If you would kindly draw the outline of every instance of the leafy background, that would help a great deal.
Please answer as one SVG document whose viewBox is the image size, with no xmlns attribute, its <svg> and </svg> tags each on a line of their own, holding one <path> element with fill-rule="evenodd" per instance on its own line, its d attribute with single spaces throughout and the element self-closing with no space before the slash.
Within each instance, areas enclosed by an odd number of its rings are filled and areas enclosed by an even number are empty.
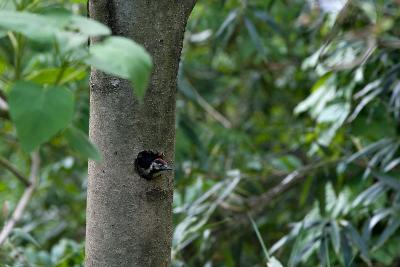
<svg viewBox="0 0 400 267">
<path fill-rule="evenodd" d="M 400 57 L 399 50 L 400 2 L 396 0 L 318 0 L 282 0 L 223 1 L 203 0 L 198 2 L 189 20 L 178 79 L 176 166 L 174 205 L 173 266 L 398 266 L 400 254 L 400 184 L 399 175 Z M 57 17 L 48 30 L 35 31 L 33 18 L 29 18 L 31 28 L 10 28 L 10 21 L 0 19 L 0 90 L 2 99 L 7 99 L 10 109 L 8 114 L 1 103 L 0 154 L 25 174 L 30 168 L 29 151 L 33 141 L 24 141 L 17 118 L 30 122 L 36 96 L 29 105 L 22 103 L 13 111 L 13 94 L 18 94 L 19 80 L 24 80 L 34 92 L 39 83 L 44 100 L 50 86 L 62 86 L 64 94 L 73 95 L 73 113 L 55 130 L 43 126 L 49 137 L 37 142 L 42 161 L 38 186 L 18 226 L 0 249 L 0 263 L 7 266 L 83 266 L 87 157 L 101 159 L 95 149 L 86 139 L 88 124 L 88 63 L 109 67 L 103 58 L 92 61 L 97 52 L 89 52 L 85 46 L 87 36 L 108 34 L 106 29 L 73 16 L 75 26 L 81 34 L 65 27 L 60 18 L 70 19 L 65 10 L 76 15 L 85 13 L 85 1 L 16 1 L 17 8 L 52 18 Z M 7 221 L 25 187 L 7 170 L 1 169 L 0 187 L 1 223 Z M 146 82 L 135 80 L 134 72 L 127 73 L 117 69 L 102 69 L 141 84 Z M 110 57 L 118 56 L 118 51 L 110 51 L 106 42 L 97 47 L 109 52 Z M 12 2 L 2 0 L 1 7 L 6 10 L 16 9 Z M 136 54 L 148 63 L 139 65 L 149 70 L 149 60 L 141 50 Z"/>
</svg>

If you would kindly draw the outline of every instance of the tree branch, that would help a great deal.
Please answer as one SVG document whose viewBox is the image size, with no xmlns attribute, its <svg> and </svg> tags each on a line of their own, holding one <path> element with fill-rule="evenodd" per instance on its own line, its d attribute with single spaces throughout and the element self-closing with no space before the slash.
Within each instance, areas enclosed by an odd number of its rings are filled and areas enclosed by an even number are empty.
<svg viewBox="0 0 400 267">
<path fill-rule="evenodd" d="M 19 171 L 15 166 L 13 166 L 11 162 L 10 162 L 6 159 L 0 156 L 0 165 L 4 166 L 7 169 L 12 173 L 27 187 L 31 185 L 31 184 L 26 176 Z"/>
<path fill-rule="evenodd" d="M 198 105 L 206 111 L 213 119 L 220 123 L 223 127 L 228 128 L 232 128 L 232 123 L 204 99 L 188 79 L 185 79 L 185 81 L 188 85 L 192 91 L 194 95 Z"/>
<path fill-rule="evenodd" d="M 11 217 L 5 224 L 3 228 L 0 233 L 0 246 L 2 245 L 16 225 L 21 218 L 26 207 L 29 202 L 34 191 L 36 189 L 39 171 L 40 164 L 40 160 L 38 152 L 33 152 L 31 155 L 31 168 L 29 177 L 29 181 L 30 185 L 26 188 L 17 205 Z"/>
<path fill-rule="evenodd" d="M 311 172 L 323 167 L 329 166 L 338 162 L 343 159 L 334 159 L 336 160 L 324 161 L 310 164 L 299 169 L 294 171 L 286 176 L 280 183 L 271 189 L 260 195 L 252 197 L 248 200 L 248 210 L 250 209 L 252 214 L 256 214 L 262 210 L 276 197 L 284 192 L 285 192 L 302 180 Z"/>
</svg>

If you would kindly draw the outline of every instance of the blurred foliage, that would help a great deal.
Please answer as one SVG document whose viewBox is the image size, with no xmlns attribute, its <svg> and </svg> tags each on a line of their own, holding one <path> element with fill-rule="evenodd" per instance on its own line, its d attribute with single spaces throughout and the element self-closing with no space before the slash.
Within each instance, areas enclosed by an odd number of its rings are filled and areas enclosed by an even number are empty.
<svg viewBox="0 0 400 267">
<path fill-rule="evenodd" d="M 397 266 L 400 258 L 400 182 L 399 178 L 400 56 L 400 2 L 396 0 L 300 0 L 284 1 L 268 0 L 203 0 L 198 2 L 189 20 L 178 79 L 176 169 L 174 204 L 173 266 Z M 57 135 L 41 147 L 42 166 L 39 185 L 19 226 L 0 250 L 1 264 L 13 266 L 82 266 L 85 222 L 86 154 L 76 154 L 68 140 L 80 135 L 73 130 Z M 26 174 L 29 167 L 27 156 L 20 148 L 14 127 L 6 117 L 0 120 L 0 153 Z M 75 108 L 73 126 L 87 132 L 88 116 L 87 69 L 83 69 L 67 84 L 74 94 Z M 1 224 L 7 219 L 24 187 L 7 171 L 1 170 L 0 190 Z M 53 81 L 58 72 L 51 68 L 45 74 L 28 69 L 48 66 L 43 63 L 53 59 L 46 49 L 37 44 L 37 48 L 24 54 L 29 81 L 44 80 Z M 85 13 L 84 1 L 41 1 L 37 12 L 56 6 L 62 6 L 76 13 Z M 1 40 L 0 74 L 4 74 L 13 68 L 12 47 L 4 36 Z"/>
</svg>

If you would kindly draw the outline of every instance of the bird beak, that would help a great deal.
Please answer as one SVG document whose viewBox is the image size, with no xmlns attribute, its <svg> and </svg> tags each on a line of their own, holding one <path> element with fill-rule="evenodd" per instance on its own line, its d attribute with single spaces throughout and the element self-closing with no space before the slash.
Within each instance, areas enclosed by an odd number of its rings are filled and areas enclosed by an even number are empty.
<svg viewBox="0 0 400 267">
<path fill-rule="evenodd" d="M 169 165 L 165 165 L 161 167 L 160 171 L 167 171 L 172 170 L 174 169 L 168 166 Z"/>
</svg>

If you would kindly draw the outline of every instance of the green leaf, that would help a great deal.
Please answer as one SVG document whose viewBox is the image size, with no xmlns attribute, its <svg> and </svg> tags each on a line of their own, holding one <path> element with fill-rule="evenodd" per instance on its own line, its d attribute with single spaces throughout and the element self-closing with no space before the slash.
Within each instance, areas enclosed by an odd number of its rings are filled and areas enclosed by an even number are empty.
<svg viewBox="0 0 400 267">
<path fill-rule="evenodd" d="M 275 257 L 271 257 L 268 261 L 267 263 L 267 267 L 283 267 L 283 266 L 280 261 L 278 261 Z"/>
<path fill-rule="evenodd" d="M 106 26 L 92 19 L 80 16 L 73 15 L 70 19 L 70 23 L 68 27 L 68 29 L 70 29 L 74 31 L 78 31 L 84 35 L 91 36 L 100 36 L 109 35 L 111 34 L 111 30 Z"/>
<path fill-rule="evenodd" d="M 373 175 L 377 177 L 379 181 L 388 186 L 394 189 L 399 192 L 400 192 L 400 180 L 384 174 L 377 172 L 373 172 Z"/>
<path fill-rule="evenodd" d="M 19 228 L 14 228 L 12 232 L 12 235 L 11 239 L 14 240 L 18 238 L 20 238 L 33 244 L 37 247 L 40 247 L 40 245 L 37 241 L 37 240 L 32 237 L 29 233 Z"/>
<path fill-rule="evenodd" d="M 230 12 L 221 25 L 215 35 L 216 37 L 220 37 L 230 25 L 234 22 L 235 22 L 238 17 L 239 11 L 238 9 L 235 9 Z"/>
<path fill-rule="evenodd" d="M 371 266 L 371 259 L 370 261 L 368 246 L 365 241 L 359 234 L 352 224 L 346 221 L 343 221 L 344 226 L 347 231 L 349 234 L 350 241 L 358 248 L 361 254 L 361 258 L 369 265 L 367 266 Z"/>
<path fill-rule="evenodd" d="M 363 238 L 366 240 L 370 240 L 371 238 L 371 234 L 373 230 L 373 229 L 377 224 L 388 216 L 392 213 L 392 210 L 390 209 L 383 209 L 376 212 L 373 217 L 370 218 L 365 224 L 363 228 Z"/>
<path fill-rule="evenodd" d="M 373 91 L 369 94 L 362 98 L 361 102 L 359 103 L 351 115 L 348 120 L 351 122 L 352 121 L 356 119 L 359 113 L 363 110 L 365 106 L 373 100 L 380 94 L 383 92 L 383 89 L 381 88 L 378 89 Z"/>
<path fill-rule="evenodd" d="M 396 231 L 400 226 L 400 221 L 396 218 L 392 218 L 389 222 L 387 226 L 380 236 L 373 249 L 374 250 L 375 250 L 382 246 Z"/>
<path fill-rule="evenodd" d="M 61 69 L 59 68 L 44 68 L 46 69 L 41 69 L 30 73 L 26 78 L 28 80 L 33 81 L 37 83 L 44 84 L 53 84 L 57 81 L 59 74 L 60 76 Z M 68 68 L 63 71 L 61 79 L 60 78 L 59 84 L 63 84 L 71 81 L 83 79 L 86 75 L 86 71 L 84 69 Z"/>
<path fill-rule="evenodd" d="M 26 12 L 21 12 L 6 10 L 0 10 L 0 31 L 14 31 L 22 34 L 28 38 L 35 41 L 44 43 L 51 43 L 57 36 L 61 45 L 68 44 L 68 47 L 78 46 L 84 44 L 89 36 L 102 36 L 111 34 L 110 28 L 94 20 L 80 16 L 74 15 L 67 10 L 59 9 L 53 9 L 44 14 L 38 14 Z"/>
<path fill-rule="evenodd" d="M 0 13 L 0 29 L 10 31 L 14 31 L 20 33 L 33 40 L 49 42 L 54 38 L 57 28 L 53 21 L 43 16 L 31 13 L 1 10 Z"/>
<path fill-rule="evenodd" d="M 102 36 L 111 34 L 111 30 L 106 26 L 99 22 L 92 19 L 81 16 L 75 15 L 68 10 L 63 8 L 50 8 L 45 10 L 44 9 L 43 17 L 51 19 L 54 24 L 58 26 L 60 30 L 67 31 L 83 35 L 87 37 L 90 36 Z"/>
<path fill-rule="evenodd" d="M 336 97 L 336 91 L 335 78 L 336 76 L 330 72 L 321 77 L 313 86 L 311 90 L 312 94 L 310 95 L 296 106 L 294 112 L 295 114 L 299 114 L 306 111 L 309 111 L 311 116 L 314 118 L 318 117 L 321 112 L 325 109 L 326 105 Z"/>
<path fill-rule="evenodd" d="M 330 261 L 329 256 L 328 245 L 327 238 L 322 238 L 321 240 L 318 254 L 321 266 L 330 266 Z"/>
<path fill-rule="evenodd" d="M 17 82 L 12 87 L 9 97 L 9 105 L 11 117 L 16 127 L 18 136 L 21 142 L 22 148 L 27 152 L 31 151 L 54 136 L 57 132 L 66 127 L 70 120 L 72 119 L 74 106 L 73 93 L 62 87 L 44 87 L 31 82 Z"/>
<path fill-rule="evenodd" d="M 331 123 L 340 122 L 340 125 L 344 122 L 350 111 L 350 106 L 348 103 L 342 102 L 338 102 L 340 103 L 336 103 L 329 105 L 328 105 L 318 114 L 316 119 L 318 123 Z"/>
<path fill-rule="evenodd" d="M 337 255 L 339 255 L 340 251 L 340 242 L 341 244 L 340 235 L 340 230 L 336 220 L 331 220 L 330 223 L 329 232 L 332 245 Z"/>
<path fill-rule="evenodd" d="M 256 224 L 250 215 L 248 215 L 249 219 L 251 222 L 253 229 L 254 230 L 261 245 L 264 255 L 268 262 L 270 262 L 270 259 L 268 251 L 266 246 L 260 233 L 258 228 Z M 268 265 L 269 267 L 269 264 Z"/>
<path fill-rule="evenodd" d="M 265 58 L 266 56 L 265 48 L 255 26 L 254 25 L 249 19 L 245 17 L 244 19 L 244 23 L 249 34 L 251 39 L 262 58 Z"/>
<path fill-rule="evenodd" d="M 356 207 L 361 204 L 365 206 L 369 205 L 375 201 L 385 190 L 385 186 L 381 183 L 375 183 L 375 184 L 369 187 L 364 191 L 358 195 L 352 204 L 352 207 Z"/>
<path fill-rule="evenodd" d="M 344 266 L 346 267 L 350 267 L 353 260 L 353 257 L 352 250 L 349 243 L 348 239 L 345 233 L 342 232 L 341 239 L 341 247 L 343 259 Z"/>
<path fill-rule="evenodd" d="M 65 132 L 65 135 L 72 148 L 78 152 L 83 156 L 92 159 L 96 161 L 101 161 L 102 159 L 101 153 L 99 151 L 95 145 L 91 142 L 90 141 L 85 133 L 78 129 L 74 127 L 68 127 Z"/>
<path fill-rule="evenodd" d="M 392 141 L 391 139 L 385 138 L 369 145 L 361 150 L 355 153 L 346 159 L 345 162 L 347 164 L 361 157 L 367 156 L 368 155 L 391 143 Z"/>
<path fill-rule="evenodd" d="M 121 37 L 109 37 L 104 42 L 92 45 L 90 49 L 90 56 L 86 62 L 96 68 L 105 72 L 130 80 L 133 84 L 135 93 L 139 100 L 142 100 L 145 94 L 151 71 L 152 65 L 152 61 L 150 56 L 142 46 L 129 39 Z"/>
<path fill-rule="evenodd" d="M 259 10 L 258 10 L 254 12 L 255 17 L 263 21 L 274 31 L 279 34 L 283 36 L 285 36 L 285 33 L 272 16 L 270 16 L 267 12 Z"/>
</svg>

